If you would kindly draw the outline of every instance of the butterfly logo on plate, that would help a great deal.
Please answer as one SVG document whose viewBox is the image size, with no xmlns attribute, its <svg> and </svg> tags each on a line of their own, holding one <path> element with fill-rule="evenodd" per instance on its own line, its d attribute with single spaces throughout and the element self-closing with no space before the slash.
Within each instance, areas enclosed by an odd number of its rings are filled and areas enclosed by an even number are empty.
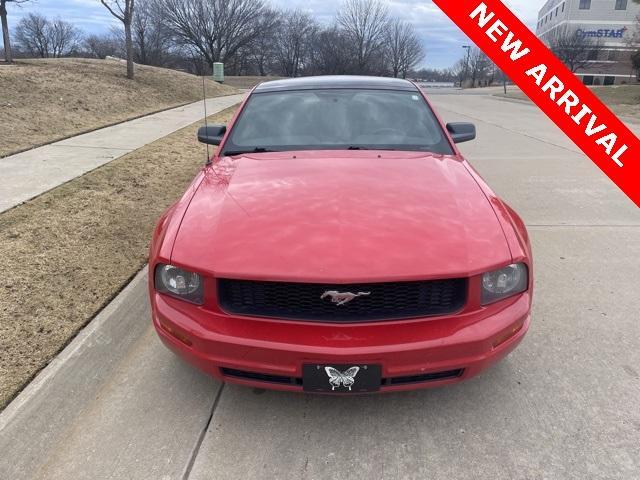
<svg viewBox="0 0 640 480">
<path fill-rule="evenodd" d="M 351 387 L 355 382 L 355 378 L 361 367 L 355 366 L 351 367 L 346 370 L 347 371 L 341 372 L 336 368 L 327 366 L 325 370 L 329 378 L 329 383 L 331 386 L 333 391 L 341 386 L 341 385 L 347 388 L 351 392 Z"/>
</svg>

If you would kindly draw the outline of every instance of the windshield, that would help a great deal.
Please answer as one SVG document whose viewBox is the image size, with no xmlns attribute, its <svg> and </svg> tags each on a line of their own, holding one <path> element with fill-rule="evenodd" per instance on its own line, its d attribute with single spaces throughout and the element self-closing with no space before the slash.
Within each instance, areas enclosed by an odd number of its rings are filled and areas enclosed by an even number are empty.
<svg viewBox="0 0 640 480">
<path fill-rule="evenodd" d="M 453 154 L 452 149 L 432 111 L 419 92 L 379 90 L 326 89 L 259 93 L 251 95 L 225 144 L 223 155 L 231 155 L 249 152 L 279 151 L 311 149 L 372 149 L 422 151 L 444 154 Z"/>
</svg>

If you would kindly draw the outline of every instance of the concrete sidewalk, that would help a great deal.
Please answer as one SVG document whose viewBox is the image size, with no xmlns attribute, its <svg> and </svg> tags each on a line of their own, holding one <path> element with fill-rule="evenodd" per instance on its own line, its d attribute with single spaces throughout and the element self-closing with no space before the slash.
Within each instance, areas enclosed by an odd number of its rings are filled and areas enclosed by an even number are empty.
<svg viewBox="0 0 640 480">
<path fill-rule="evenodd" d="M 205 430 L 221 385 L 181 362 L 161 345 L 151 325 L 146 288 L 147 273 L 145 268 L 27 387 L 0 415 L 0 479 L 105 479 L 109 478 L 146 479 L 181 478 L 192 458 L 200 437 Z"/>
<path fill-rule="evenodd" d="M 204 115 L 203 102 L 199 101 L 188 105 L 175 108 L 90 132 L 0 159 L 0 212 L 8 209 L 143 146 L 202 119 Z M 207 114 L 214 114 L 241 101 L 245 94 L 239 94 L 207 99 Z"/>
</svg>

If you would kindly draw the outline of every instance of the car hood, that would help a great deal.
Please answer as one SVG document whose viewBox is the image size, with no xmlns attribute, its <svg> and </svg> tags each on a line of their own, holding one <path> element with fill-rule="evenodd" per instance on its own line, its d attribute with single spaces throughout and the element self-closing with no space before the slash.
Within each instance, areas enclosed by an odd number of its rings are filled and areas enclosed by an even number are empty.
<svg viewBox="0 0 640 480">
<path fill-rule="evenodd" d="M 172 262 L 220 277 L 255 279 L 345 283 L 438 278 L 472 275 L 509 262 L 511 256 L 501 227 L 487 197 L 458 158 L 421 153 L 373 152 L 335 152 L 291 152 L 224 158 L 208 169 L 183 218 L 172 252 Z"/>
</svg>

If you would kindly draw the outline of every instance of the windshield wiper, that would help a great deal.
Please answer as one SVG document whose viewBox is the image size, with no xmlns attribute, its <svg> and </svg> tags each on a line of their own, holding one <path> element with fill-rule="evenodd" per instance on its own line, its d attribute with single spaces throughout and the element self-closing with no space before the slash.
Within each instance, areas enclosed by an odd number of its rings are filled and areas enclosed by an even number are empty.
<svg viewBox="0 0 640 480">
<path fill-rule="evenodd" d="M 356 146 L 352 145 L 347 147 L 347 150 L 368 150 L 368 148 L 366 147 L 360 146 Z"/>
<path fill-rule="evenodd" d="M 261 147 L 256 147 L 252 149 L 233 150 L 225 151 L 224 154 L 226 156 L 231 156 L 244 154 L 249 153 L 261 153 L 274 152 L 274 150 L 271 150 L 267 148 Z"/>
</svg>

